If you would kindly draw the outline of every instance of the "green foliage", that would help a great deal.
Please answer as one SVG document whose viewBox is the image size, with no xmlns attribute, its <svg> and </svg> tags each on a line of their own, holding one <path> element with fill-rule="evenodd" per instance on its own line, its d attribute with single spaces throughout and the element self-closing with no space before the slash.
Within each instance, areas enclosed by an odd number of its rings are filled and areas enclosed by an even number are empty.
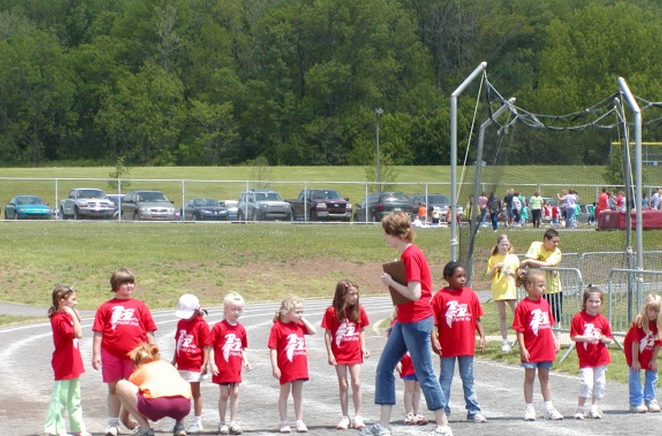
<svg viewBox="0 0 662 436">
<path fill-rule="evenodd" d="M 132 182 L 124 180 L 129 178 L 130 174 L 131 168 L 125 165 L 125 160 L 124 156 L 118 156 L 116 162 L 115 169 L 108 174 L 109 178 L 115 179 L 108 182 L 108 188 L 113 192 L 118 192 L 119 184 L 121 182 L 121 188 L 119 192 L 123 191 L 127 191 L 130 186 Z"/>
<path fill-rule="evenodd" d="M 517 104 L 537 113 L 562 114 L 582 109 L 617 91 L 616 78 L 625 77 L 635 93 L 656 102 L 662 90 L 659 72 L 662 67 L 662 7 L 659 2 L 578 0 L 362 0 L 294 0 L 285 2 L 268 0 L 0 0 L 0 162 L 13 165 L 34 165 L 71 160 L 94 160 L 113 162 L 122 155 L 130 165 L 237 165 L 263 155 L 272 165 L 364 165 L 373 136 L 374 108 L 384 107 L 383 149 L 394 165 L 448 165 L 449 121 L 448 96 L 482 60 L 487 60 L 489 78 L 505 95 L 517 97 Z M 614 131 L 591 129 L 581 133 L 536 132 L 518 122 L 507 141 L 509 163 L 605 164 Z M 458 139 L 462 153 L 471 134 L 474 108 L 478 100 L 478 119 L 490 114 L 484 99 L 464 98 L 459 102 Z M 661 140 L 658 124 L 647 124 L 644 131 L 646 141 Z M 592 121 L 590 112 L 579 119 Z M 474 94 L 476 87 L 472 85 L 466 95 Z"/>
</svg>

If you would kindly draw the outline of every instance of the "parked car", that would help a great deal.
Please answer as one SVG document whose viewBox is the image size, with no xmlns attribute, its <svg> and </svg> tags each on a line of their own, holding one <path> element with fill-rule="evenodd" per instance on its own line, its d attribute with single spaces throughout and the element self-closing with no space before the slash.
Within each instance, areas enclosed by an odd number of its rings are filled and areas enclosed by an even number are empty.
<svg viewBox="0 0 662 436">
<path fill-rule="evenodd" d="M 329 220 L 350 221 L 352 213 L 352 206 L 348 198 L 344 198 L 337 190 L 329 189 L 310 189 L 301 191 L 297 199 L 287 200 L 292 206 L 294 219 L 301 220 L 305 218 L 310 221 Z"/>
<path fill-rule="evenodd" d="M 241 192 L 238 202 L 238 220 L 242 221 L 247 220 L 252 220 L 256 221 L 263 220 L 284 220 L 288 221 L 292 220 L 292 211 L 290 203 L 283 200 L 280 194 L 275 191 L 268 189 L 257 189 L 248 191 Z"/>
<path fill-rule="evenodd" d="M 233 221 L 237 221 L 238 219 L 238 201 L 236 200 L 219 200 L 220 205 L 224 207 L 225 207 L 228 212 L 228 220 Z"/>
<path fill-rule="evenodd" d="M 418 214 L 418 210 L 421 203 L 425 203 L 428 211 L 428 217 L 431 217 L 435 209 L 440 215 L 443 222 L 445 218 L 451 203 L 451 199 L 448 195 L 433 193 L 424 194 L 424 192 L 411 196 L 411 213 L 414 217 Z"/>
<path fill-rule="evenodd" d="M 20 195 L 12 198 L 5 207 L 4 215 L 6 219 L 51 219 L 51 210 L 48 204 L 38 196 L 26 195 Z"/>
<path fill-rule="evenodd" d="M 107 194 L 106 197 L 110 200 L 112 201 L 115 206 L 113 217 L 115 219 L 119 218 L 120 212 L 121 204 L 124 200 L 125 194 Z"/>
<path fill-rule="evenodd" d="M 201 220 L 224 221 L 228 219 L 228 213 L 226 208 L 222 206 L 217 200 L 208 198 L 193 198 L 186 202 L 180 211 L 180 214 L 183 220 L 193 220 L 197 221 Z"/>
<path fill-rule="evenodd" d="M 387 192 L 378 192 L 370 194 L 355 206 L 354 219 L 355 222 L 363 222 L 367 221 L 378 222 L 385 216 L 395 211 L 404 211 L 409 213 L 411 208 L 411 200 L 405 193 L 389 191 Z"/>
<path fill-rule="evenodd" d="M 121 209 L 122 220 L 131 219 L 135 221 L 142 220 L 152 220 L 171 221 L 176 219 L 176 212 L 172 202 L 167 197 L 163 192 L 150 190 L 136 190 L 127 192 L 122 202 Z"/>
<path fill-rule="evenodd" d="M 77 188 L 70 191 L 67 198 L 60 202 L 60 214 L 63 219 L 70 217 L 74 219 L 87 218 L 112 218 L 115 207 L 112 201 L 107 198 L 104 190 L 93 188 Z"/>
</svg>

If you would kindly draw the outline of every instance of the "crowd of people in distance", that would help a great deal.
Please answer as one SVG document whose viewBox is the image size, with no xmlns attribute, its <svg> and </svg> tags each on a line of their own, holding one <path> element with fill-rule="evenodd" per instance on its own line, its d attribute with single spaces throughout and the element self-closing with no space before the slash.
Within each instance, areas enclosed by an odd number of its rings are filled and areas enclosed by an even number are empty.
<svg viewBox="0 0 662 436">
<path fill-rule="evenodd" d="M 475 352 L 485 349 L 486 339 L 482 321 L 484 313 L 475 291 L 467 286 L 465 266 L 455 261 L 447 262 L 442 273 L 447 285 L 434 293 L 430 268 L 422 250 L 414 244 L 414 229 L 408 212 L 393 212 L 382 219 L 383 238 L 390 247 L 399 252 L 405 278 L 401 284 L 385 271 L 380 277 L 382 283 L 400 296 L 376 370 L 374 403 L 379 406 L 379 420 L 368 426 L 362 417 L 361 367 L 370 354 L 365 344 L 365 328 L 371 323 L 360 301 L 358 284 L 345 278 L 336 283 L 333 299 L 320 321 L 329 364 L 336 372 L 340 409 L 339 431 L 356 428 L 361 436 L 391 436 L 391 417 L 396 400 L 396 373 L 404 382 L 405 425 L 426 425 L 429 421 L 419 407 L 421 392 L 434 423 L 429 436 L 451 436 L 449 399 L 456 364 L 462 381 L 467 420 L 478 424 L 489 421 L 479 402 L 473 372 Z M 154 436 L 151 423 L 167 417 L 174 419 L 173 436 L 203 432 L 201 384 L 205 374 L 211 374 L 211 383 L 218 385 L 218 420 L 213 423 L 220 435 L 244 433 L 239 421 L 239 395 L 243 372 L 252 369 L 245 352 L 249 344 L 246 330 L 239 320 L 246 304 L 240 293 L 229 291 L 223 299 L 223 319 L 210 327 L 204 317 L 206 313 L 195 295 L 188 293 L 180 296 L 174 316 L 179 319 L 174 337 L 174 354 L 170 360 L 163 359 L 155 342 L 156 325 L 147 305 L 132 296 L 135 285 L 134 274 L 121 268 L 110 276 L 112 298 L 98 307 L 93 324 L 92 365 L 107 386 L 108 423 L 105 436 L 118 436 L 122 425 L 136 436 Z M 492 294 L 498 310 L 503 353 L 513 351 L 508 339 L 507 306 L 514 312 L 510 328 L 515 331 L 523 374 L 524 420 L 533 422 L 539 417 L 532 401 L 536 374 L 544 404 L 544 419 L 561 420 L 564 416 L 554 407 L 549 374 L 561 345 L 553 329 L 562 312 L 563 298 L 558 272 L 539 268 L 554 268 L 561 262 L 560 235 L 556 229 L 546 229 L 542 241 L 534 241 L 520 263 L 506 234 L 498 237 L 489 259 L 486 273 L 492 284 Z M 84 371 L 79 344 L 82 332 L 76 291 L 70 286 L 57 285 L 52 293 L 52 305 L 49 310 L 55 350 L 51 359 L 55 378 L 43 431 L 50 436 L 67 436 L 66 414 L 73 436 L 91 436 L 84 423 L 81 403 L 80 376 Z M 272 376 L 279 382 L 279 395 L 274 401 L 280 420 L 275 429 L 281 433 L 308 433 L 303 406 L 303 385 L 309 378 L 306 336 L 316 334 L 316 328 L 304 315 L 304 300 L 296 295 L 284 298 L 274 316 L 267 341 Z M 570 323 L 570 337 L 577 345 L 580 375 L 575 419 L 603 419 L 600 403 L 606 392 L 606 368 L 611 362 L 608 346 L 613 340 L 609 322 L 600 312 L 604 300 L 600 289 L 590 285 L 583 293 L 582 307 Z M 657 358 L 662 341 L 662 297 L 650 293 L 625 338 L 624 350 L 629 372 L 629 412 L 637 413 L 661 411 L 656 398 Z M 288 403 L 291 396 L 294 410 L 294 421 L 288 420 Z M 516 287 L 523 288 L 527 296 L 518 302 Z"/>
</svg>

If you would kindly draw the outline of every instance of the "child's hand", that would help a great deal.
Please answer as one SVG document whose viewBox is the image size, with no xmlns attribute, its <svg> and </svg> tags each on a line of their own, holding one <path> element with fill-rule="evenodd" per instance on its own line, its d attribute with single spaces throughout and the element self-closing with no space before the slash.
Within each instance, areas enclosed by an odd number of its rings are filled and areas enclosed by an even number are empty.
<svg viewBox="0 0 662 436">
<path fill-rule="evenodd" d="M 96 354 L 93 354 L 92 363 L 92 365 L 95 370 L 99 370 L 101 367 L 101 359 L 100 355 Z"/>
<path fill-rule="evenodd" d="M 650 371 L 657 372 L 657 364 L 656 360 L 651 360 L 650 365 L 651 369 L 652 370 Z"/>
<path fill-rule="evenodd" d="M 639 361 L 633 361 L 632 364 L 631 368 L 633 371 L 637 371 L 637 372 L 641 370 L 641 366 Z"/>
<path fill-rule="evenodd" d="M 208 372 L 208 366 L 205 366 L 201 368 L 201 376 L 205 376 Z"/>
<path fill-rule="evenodd" d="M 370 357 L 370 353 L 368 349 L 362 348 L 362 354 L 364 359 Z"/>
<path fill-rule="evenodd" d="M 438 355 L 441 355 L 441 348 L 440 343 L 438 339 L 435 339 L 431 341 L 431 344 L 433 352 Z"/>
<path fill-rule="evenodd" d="M 278 367 L 274 367 L 273 369 L 272 367 L 272 374 L 274 378 L 279 379 L 281 378 L 281 372 L 279 368 Z"/>
<path fill-rule="evenodd" d="M 211 368 L 212 375 L 217 376 L 219 373 L 218 367 L 214 364 L 213 365 L 212 363 Z"/>
<path fill-rule="evenodd" d="M 525 362 L 529 362 L 530 356 L 530 355 L 527 349 L 525 348 L 521 348 L 520 351 L 521 361 Z"/>
<path fill-rule="evenodd" d="M 484 355 L 486 344 L 486 342 L 485 337 L 481 337 L 479 341 L 479 346 L 481 350 L 481 354 L 482 352 Z"/>
<path fill-rule="evenodd" d="M 247 369 L 245 370 L 249 371 L 251 370 L 251 366 L 249 362 L 247 361 L 245 361 L 244 364 L 244 369 Z"/>
<path fill-rule="evenodd" d="M 61 308 L 65 314 L 66 314 L 73 319 L 78 317 L 74 309 L 68 306 L 66 306 L 62 305 Z"/>
<path fill-rule="evenodd" d="M 560 342 L 559 341 L 556 337 L 554 341 L 555 352 L 558 352 L 560 350 L 561 346 Z"/>
<path fill-rule="evenodd" d="M 332 366 L 334 366 L 338 363 L 337 362 L 334 355 L 332 353 L 328 355 L 328 364 Z"/>
<path fill-rule="evenodd" d="M 402 365 L 399 361 L 395 368 L 399 375 L 400 374 L 402 373 Z"/>
</svg>

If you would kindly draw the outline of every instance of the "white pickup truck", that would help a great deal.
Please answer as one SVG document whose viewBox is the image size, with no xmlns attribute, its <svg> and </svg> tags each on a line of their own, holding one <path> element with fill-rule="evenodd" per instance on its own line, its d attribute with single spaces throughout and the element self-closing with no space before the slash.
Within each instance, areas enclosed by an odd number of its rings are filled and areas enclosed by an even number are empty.
<svg viewBox="0 0 662 436">
<path fill-rule="evenodd" d="M 71 190 L 67 198 L 60 201 L 60 215 L 62 219 L 71 218 L 75 219 L 96 218 L 103 218 L 112 219 L 115 209 L 115 205 L 111 200 L 107 198 L 103 190 L 94 188 L 77 188 Z"/>
</svg>

